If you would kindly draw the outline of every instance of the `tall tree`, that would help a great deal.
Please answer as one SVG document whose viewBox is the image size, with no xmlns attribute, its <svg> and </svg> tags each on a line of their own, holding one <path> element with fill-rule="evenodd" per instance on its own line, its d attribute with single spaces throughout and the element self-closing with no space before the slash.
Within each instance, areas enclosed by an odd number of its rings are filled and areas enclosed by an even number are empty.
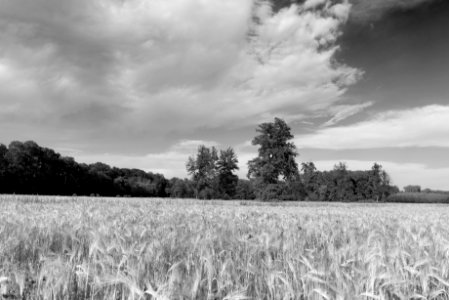
<svg viewBox="0 0 449 300">
<path fill-rule="evenodd" d="M 283 119 L 275 118 L 274 122 L 264 123 L 260 124 L 256 130 L 259 134 L 252 141 L 252 145 L 259 146 L 258 153 L 258 157 L 248 162 L 248 178 L 255 180 L 258 189 L 266 189 L 270 193 L 269 198 L 281 192 L 280 184 L 280 179 L 283 179 L 283 182 L 293 182 L 299 180 L 299 175 L 298 166 L 295 160 L 297 154 L 295 145 L 289 141 L 293 139 L 290 128 Z"/>
<path fill-rule="evenodd" d="M 216 177 L 216 173 L 217 169 L 216 164 L 218 157 L 217 151 L 215 147 L 213 147 L 210 149 L 204 145 L 200 145 L 197 152 L 196 157 L 189 157 L 186 166 L 187 171 L 192 177 L 195 187 L 195 196 L 198 198 L 210 198 L 214 197 L 214 181 Z"/>
<path fill-rule="evenodd" d="M 217 162 L 218 180 L 218 187 L 221 198 L 233 198 L 236 193 L 236 189 L 238 182 L 238 176 L 232 173 L 239 169 L 238 164 L 238 160 L 236 155 L 233 149 L 230 147 L 225 150 L 221 150 L 219 158 Z"/>
</svg>

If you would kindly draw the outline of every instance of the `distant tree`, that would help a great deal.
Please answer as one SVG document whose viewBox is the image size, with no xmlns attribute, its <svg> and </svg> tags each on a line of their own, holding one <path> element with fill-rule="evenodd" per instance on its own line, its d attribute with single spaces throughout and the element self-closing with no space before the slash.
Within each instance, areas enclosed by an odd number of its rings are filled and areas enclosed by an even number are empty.
<svg viewBox="0 0 449 300">
<path fill-rule="evenodd" d="M 147 172 L 147 176 L 151 181 L 151 185 L 152 195 L 150 196 L 157 197 L 165 197 L 169 195 L 166 192 L 166 188 L 168 184 L 168 182 L 162 174 Z"/>
<path fill-rule="evenodd" d="M 256 186 L 259 197 L 267 199 L 284 190 L 278 186 L 281 178 L 285 182 L 291 182 L 299 180 L 299 175 L 298 166 L 295 160 L 297 154 L 295 145 L 289 141 L 293 138 L 290 127 L 281 119 L 275 118 L 274 122 L 264 123 L 260 124 L 256 130 L 259 134 L 252 141 L 252 145 L 259 146 L 258 153 L 258 157 L 248 162 L 248 177 L 256 182 Z"/>
<path fill-rule="evenodd" d="M 113 190 L 116 194 L 125 195 L 130 195 L 144 197 L 166 197 L 167 195 L 166 188 L 169 182 L 160 174 L 155 174 L 136 169 L 122 169 L 113 168 L 109 172 L 105 172 L 113 179 Z"/>
<path fill-rule="evenodd" d="M 251 181 L 243 179 L 239 179 L 237 185 L 235 198 L 237 199 L 248 200 L 252 200 L 256 198 L 255 190 L 253 185 Z"/>
<path fill-rule="evenodd" d="M 238 160 L 233 149 L 229 147 L 228 149 L 220 151 L 220 155 L 216 163 L 218 175 L 218 190 L 221 197 L 226 199 L 233 198 L 236 193 L 236 189 L 238 181 L 238 176 L 232 173 L 239 169 L 238 164 Z"/>
<path fill-rule="evenodd" d="M 162 197 L 166 196 L 165 192 L 167 181 L 162 175 L 149 173 L 141 170 L 112 168 L 108 165 L 103 163 L 97 163 L 89 165 L 77 163 L 73 158 L 63 157 L 52 149 L 41 147 L 33 141 L 22 142 L 14 141 L 7 148 L 0 144 L 0 192 L 5 193 L 74 195 L 72 194 L 84 195 L 97 194 L 105 196 L 114 196 L 118 194 L 149 197 L 153 196 Z"/>
<path fill-rule="evenodd" d="M 352 171 L 350 176 L 354 186 L 354 195 L 356 200 L 364 200 L 371 199 L 371 196 L 369 196 L 369 172 L 363 171 Z"/>
<path fill-rule="evenodd" d="M 308 198 L 308 200 L 318 200 L 319 180 L 319 174 L 313 162 L 309 162 L 305 163 L 302 163 L 301 166 L 302 175 L 301 177 L 306 195 Z"/>
<path fill-rule="evenodd" d="M 332 173 L 333 177 L 332 182 L 332 189 L 330 197 L 332 201 L 344 201 L 342 202 L 351 201 L 355 201 L 355 195 L 353 181 L 351 181 L 350 174 L 345 163 L 341 162 L 335 165 Z"/>
<path fill-rule="evenodd" d="M 7 171 L 8 169 L 8 163 L 6 159 L 6 155 L 8 151 L 7 147 L 5 145 L 1 144 L 0 145 L 0 193 L 5 192 L 6 190 L 7 181 L 8 175 Z"/>
<path fill-rule="evenodd" d="M 396 193 L 394 187 L 391 186 L 391 180 L 389 174 L 384 170 L 382 170 L 380 175 L 381 179 L 381 184 L 379 194 L 380 192 L 380 197 L 383 201 L 385 199 L 390 195 Z"/>
<path fill-rule="evenodd" d="M 187 172 L 192 176 L 192 180 L 194 183 L 195 194 L 196 198 L 209 199 L 214 197 L 214 188 L 216 184 L 215 180 L 217 172 L 217 168 L 216 164 L 218 159 L 217 151 L 215 147 L 209 148 L 204 145 L 200 145 L 197 152 L 196 157 L 189 157 L 186 166 Z"/>
<path fill-rule="evenodd" d="M 388 197 L 392 195 L 396 194 L 400 192 L 400 190 L 397 186 L 393 185 L 389 185 L 391 186 L 388 186 L 388 194 L 387 198 Z"/>
<path fill-rule="evenodd" d="M 313 163 L 303 163 L 301 168 L 302 172 L 301 177 L 308 199 L 312 200 L 329 201 L 353 201 L 378 200 L 384 200 L 390 195 L 398 192 L 397 187 L 391 186 L 390 179 L 387 172 L 383 170 L 381 165 L 375 164 L 370 170 L 362 171 L 352 171 L 348 169 L 345 163 L 339 163 L 334 166 L 333 170 L 327 171 L 317 171 Z"/>
<path fill-rule="evenodd" d="M 24 142 L 13 141 L 8 147 L 0 144 L 0 193 L 79 195 L 97 195 L 108 196 L 123 195 L 149 197 L 206 198 L 224 198 L 253 199 L 257 196 L 262 199 L 296 200 L 308 197 L 309 200 L 334 201 L 351 201 L 375 199 L 382 200 L 399 191 L 398 187 L 392 186 L 387 172 L 377 163 L 368 171 L 349 171 L 344 163 L 337 164 L 332 171 L 318 171 L 313 163 L 302 163 L 301 181 L 294 158 L 296 154 L 295 146 L 289 141 L 292 137 L 290 129 L 282 120 L 276 118 L 274 123 L 261 124 L 258 129 L 259 134 L 252 143 L 259 146 L 259 156 L 250 162 L 249 180 L 239 180 L 232 172 L 238 169 L 237 158 L 231 147 L 218 155 L 215 148 L 199 147 L 197 155 L 189 158 L 186 166 L 193 180 L 175 178 L 169 181 L 162 175 L 135 169 L 124 169 L 112 167 L 103 163 L 90 164 L 78 163 L 71 157 L 63 157 L 52 149 L 41 147 L 32 141 Z M 418 186 L 409 186 L 404 189 L 409 192 L 418 192 L 422 189 Z"/>
<path fill-rule="evenodd" d="M 172 178 L 167 186 L 167 194 L 172 198 L 194 198 L 195 196 L 195 192 L 192 185 L 192 182 L 187 179 Z"/>
<path fill-rule="evenodd" d="M 3 162 L 5 158 L 6 153 L 8 152 L 8 148 L 5 145 L 0 143 L 0 161 Z"/>
<path fill-rule="evenodd" d="M 22 192 L 35 194 L 39 192 L 41 172 L 43 165 L 43 157 L 41 149 L 35 142 L 31 141 L 23 142 L 15 141 L 10 143 L 5 159 L 8 161 L 9 170 L 8 171 L 11 177 L 11 186 L 12 192 Z"/>
<path fill-rule="evenodd" d="M 389 177 L 388 177 L 386 172 L 384 172 L 381 165 L 380 164 L 374 163 L 369 174 L 368 191 L 369 189 L 372 199 L 373 199 L 377 201 L 381 200 L 383 197 L 383 193 L 385 189 L 385 186 L 389 185 Z"/>
<path fill-rule="evenodd" d="M 102 195 L 113 196 L 116 194 L 113 185 L 112 169 L 109 165 L 99 162 L 88 165 L 89 170 L 88 171 L 88 175 L 90 178 L 88 182 L 91 195 L 93 193 Z"/>
<path fill-rule="evenodd" d="M 409 185 L 404 187 L 404 191 L 408 193 L 417 193 L 421 192 L 421 186 L 417 185 Z"/>
</svg>

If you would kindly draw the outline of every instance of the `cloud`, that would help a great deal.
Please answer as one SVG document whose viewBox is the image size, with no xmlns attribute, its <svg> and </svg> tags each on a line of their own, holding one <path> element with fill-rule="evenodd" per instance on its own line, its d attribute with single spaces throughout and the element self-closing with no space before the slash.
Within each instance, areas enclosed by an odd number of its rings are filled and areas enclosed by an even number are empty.
<svg viewBox="0 0 449 300">
<path fill-rule="evenodd" d="M 449 127 L 447 126 L 449 118 L 449 106 L 437 105 L 431 105 L 407 110 L 393 111 L 389 111 L 377 114 L 372 119 L 346 126 L 319 129 L 316 133 L 299 136 L 295 137 L 295 143 L 298 147 L 305 148 L 340 149 L 361 149 L 391 147 L 449 147 L 449 139 L 443 137 L 449 137 Z"/>
<path fill-rule="evenodd" d="M 389 161 L 378 161 L 377 163 L 381 164 L 384 170 L 390 175 L 393 185 L 396 185 L 401 188 L 408 185 L 421 185 L 422 188 L 429 188 L 439 190 L 449 190 L 449 183 L 446 178 L 449 178 L 449 168 L 431 168 L 423 164 L 411 163 L 397 163 Z M 346 160 L 341 160 L 347 163 L 348 169 L 355 170 L 369 170 L 375 162 L 371 161 Z M 329 170 L 333 169 L 333 166 L 339 162 L 335 161 L 329 161 L 316 161 L 314 162 L 318 170 Z"/>
<path fill-rule="evenodd" d="M 374 21 L 380 18 L 386 13 L 393 11 L 411 9 L 424 4 L 430 4 L 436 0 L 374 0 L 352 0 L 353 7 L 351 13 L 351 19 L 360 22 Z"/>
<path fill-rule="evenodd" d="M 335 62 L 336 42 L 342 24 L 346 21 L 350 7 L 349 3 L 333 4 L 329 1 L 318 7 L 317 1 L 308 1 L 306 6 L 294 4 L 274 14 L 268 4 L 251 0 L 210 1 L 190 0 L 126 0 L 122 1 L 102 0 L 6 0 L 0 2 L 0 125 L 13 127 L 19 124 L 36 137 L 46 131 L 55 136 L 56 129 L 68 139 L 85 139 L 92 143 L 112 142 L 131 135 L 141 139 L 151 136 L 167 136 L 174 133 L 181 135 L 206 127 L 212 128 L 253 125 L 276 116 L 292 119 L 301 118 L 309 112 L 328 108 L 338 101 L 348 86 L 354 84 L 361 74 L 359 70 Z M 9 137 L 19 133 L 9 132 Z"/>
<path fill-rule="evenodd" d="M 305 0 L 304 7 L 307 8 L 314 8 L 318 6 L 323 5 L 326 3 L 326 0 L 307 0 L 306 2 Z"/>
<path fill-rule="evenodd" d="M 328 109 L 328 113 L 332 115 L 333 115 L 332 118 L 323 124 L 322 127 L 327 127 L 332 126 L 356 114 L 373 105 L 373 102 L 368 102 L 359 104 L 351 105 L 336 105 Z"/>
<path fill-rule="evenodd" d="M 69 156 L 74 157 L 77 162 L 90 164 L 91 163 L 101 162 L 106 163 L 112 166 L 123 168 L 136 168 L 155 173 L 161 173 L 167 178 L 177 177 L 182 178 L 187 178 L 186 163 L 189 156 L 195 156 L 200 145 L 204 145 L 207 147 L 215 147 L 219 150 L 224 150 L 230 146 L 221 144 L 215 141 L 195 140 L 182 140 L 172 145 L 166 150 L 159 152 L 140 155 L 105 153 L 92 154 L 92 153 L 74 148 L 67 148 L 61 147 L 54 149 L 65 156 Z M 241 179 L 246 178 L 248 169 L 247 162 L 257 156 L 257 148 L 246 143 L 234 147 L 239 163 L 238 162 L 239 169 L 235 172 Z"/>
<path fill-rule="evenodd" d="M 208 147 L 219 146 L 217 142 L 212 141 L 190 140 L 183 140 L 173 145 L 166 151 L 158 153 L 151 153 L 144 155 L 137 155 L 115 154 L 107 153 L 93 154 L 75 149 L 69 149 L 61 148 L 55 149 L 65 155 L 74 156 L 78 162 L 89 163 L 94 163 L 100 161 L 116 167 L 127 168 L 138 168 L 150 172 L 163 174 L 166 178 L 177 177 L 184 178 L 188 176 L 185 165 L 189 156 L 195 155 L 199 145 L 204 145 Z"/>
</svg>

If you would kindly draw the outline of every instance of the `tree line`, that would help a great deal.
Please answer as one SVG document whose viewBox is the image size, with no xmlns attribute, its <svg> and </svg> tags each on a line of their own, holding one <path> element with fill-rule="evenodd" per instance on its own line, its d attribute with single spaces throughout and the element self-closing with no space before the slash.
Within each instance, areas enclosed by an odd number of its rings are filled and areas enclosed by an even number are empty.
<svg viewBox="0 0 449 300">
<path fill-rule="evenodd" d="M 281 119 L 275 118 L 274 122 L 263 123 L 258 126 L 256 130 L 258 134 L 252 141 L 253 146 L 258 146 L 258 156 L 248 162 L 248 180 L 240 180 L 232 173 L 238 169 L 238 161 L 232 148 L 220 152 L 214 147 L 209 148 L 203 145 L 198 148 L 198 152 L 195 157 L 189 157 L 187 164 L 187 169 L 193 183 L 193 193 L 197 198 L 206 199 L 216 198 L 225 199 L 243 199 L 280 200 L 339 201 L 364 201 L 368 200 L 383 201 L 390 195 L 399 192 L 398 188 L 390 184 L 390 178 L 381 165 L 374 163 L 370 170 L 360 171 L 349 171 L 344 163 L 339 163 L 330 171 L 318 171 L 313 162 L 302 163 L 300 170 L 296 161 L 297 153 L 296 147 L 292 141 L 293 137 L 290 127 Z"/>
<path fill-rule="evenodd" d="M 0 144 L 0 193 L 59 195 L 93 195 L 112 196 L 121 195 L 157 197 L 166 197 L 167 180 L 160 174 L 155 174 L 136 169 L 124 169 L 116 168 L 100 162 L 92 164 L 77 163 L 72 157 L 63 157 L 52 149 L 41 147 L 33 141 L 22 142 L 14 141 L 8 147 Z"/>
<path fill-rule="evenodd" d="M 374 164 L 370 170 L 360 171 L 349 171 L 344 163 L 339 163 L 330 171 L 318 171 L 313 162 L 302 163 L 300 168 L 296 161 L 297 153 L 290 127 L 281 119 L 275 118 L 273 122 L 261 123 L 256 130 L 257 134 L 252 141 L 253 145 L 258 147 L 258 156 L 248 162 L 248 170 L 247 179 L 240 179 L 234 172 L 239 169 L 237 155 L 231 147 L 221 151 L 213 147 L 199 146 L 196 154 L 187 159 L 186 169 L 191 178 L 178 178 L 166 179 L 163 175 L 136 169 L 116 168 L 100 162 L 92 164 L 77 163 L 73 158 L 62 156 L 51 149 L 42 147 L 32 141 L 22 142 L 14 141 L 7 147 L 0 143 L 0 193 L 60 195 L 83 195 L 190 198 L 209 199 L 250 199 L 273 200 L 345 201 L 383 200 L 391 194 L 398 192 L 397 187 L 392 186 L 388 175 L 379 164 Z"/>
</svg>

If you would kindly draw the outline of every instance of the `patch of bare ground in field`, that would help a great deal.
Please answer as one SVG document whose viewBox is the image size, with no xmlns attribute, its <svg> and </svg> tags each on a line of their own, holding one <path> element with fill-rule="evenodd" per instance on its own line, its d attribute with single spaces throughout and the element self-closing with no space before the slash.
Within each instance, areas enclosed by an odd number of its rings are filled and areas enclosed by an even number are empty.
<svg viewBox="0 0 449 300">
<path fill-rule="evenodd" d="M 258 202 L 222 201 L 204 201 L 173 199 L 124 199 L 17 196 L 0 196 L 0 285 L 2 299 L 449 299 L 449 207 L 440 204 L 314 203 L 309 202 L 269 204 Z"/>
</svg>

